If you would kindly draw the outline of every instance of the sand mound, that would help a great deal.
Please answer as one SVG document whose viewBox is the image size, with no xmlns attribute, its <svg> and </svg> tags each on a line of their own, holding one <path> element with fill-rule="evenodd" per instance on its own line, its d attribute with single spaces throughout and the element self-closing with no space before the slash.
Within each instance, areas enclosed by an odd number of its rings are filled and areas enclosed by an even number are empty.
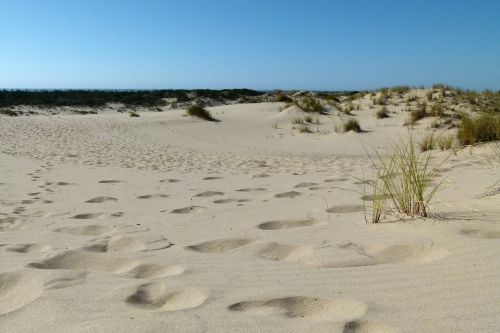
<svg viewBox="0 0 500 333">
<path fill-rule="evenodd" d="M 0 315 L 12 312 L 29 304 L 41 296 L 43 291 L 43 283 L 36 275 L 25 271 L 20 271 L 18 272 L 12 272 L 0 274 Z"/>
</svg>

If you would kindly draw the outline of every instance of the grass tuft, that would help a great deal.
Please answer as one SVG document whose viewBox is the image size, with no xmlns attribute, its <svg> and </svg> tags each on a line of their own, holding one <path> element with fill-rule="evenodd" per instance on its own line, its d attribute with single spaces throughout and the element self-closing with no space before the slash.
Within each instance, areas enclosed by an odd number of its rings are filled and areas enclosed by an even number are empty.
<svg viewBox="0 0 500 333">
<path fill-rule="evenodd" d="M 187 115 L 196 117 L 209 121 L 217 122 L 220 121 L 212 117 L 209 111 L 200 106 L 196 104 L 194 104 L 189 107 L 187 111 Z"/>
<path fill-rule="evenodd" d="M 378 111 L 377 110 L 376 117 L 379 119 L 389 118 L 389 114 L 387 109 L 384 105 L 384 107 Z"/>
<path fill-rule="evenodd" d="M 429 216 L 429 205 L 435 194 L 442 188 L 442 181 L 433 185 L 433 180 L 437 176 L 436 169 L 432 168 L 430 162 L 432 153 L 419 151 L 415 148 L 415 136 L 411 132 L 408 140 L 393 144 L 390 152 L 386 155 L 382 155 L 375 150 L 375 158 L 370 157 L 375 173 L 375 178 L 374 182 L 368 183 L 373 189 L 372 214 L 372 223 L 379 223 L 384 215 L 396 211 L 407 215 L 411 217 L 420 216 L 426 217 Z"/>
<path fill-rule="evenodd" d="M 500 140 L 500 115 L 486 114 L 481 115 L 481 116 L 473 118 L 467 115 L 463 116 L 457 135 L 460 145 L 473 145 L 482 142 L 488 142 Z"/>
<path fill-rule="evenodd" d="M 355 119 L 350 118 L 343 126 L 344 132 L 346 132 L 353 131 L 358 133 L 362 131 L 359 122 Z"/>
</svg>

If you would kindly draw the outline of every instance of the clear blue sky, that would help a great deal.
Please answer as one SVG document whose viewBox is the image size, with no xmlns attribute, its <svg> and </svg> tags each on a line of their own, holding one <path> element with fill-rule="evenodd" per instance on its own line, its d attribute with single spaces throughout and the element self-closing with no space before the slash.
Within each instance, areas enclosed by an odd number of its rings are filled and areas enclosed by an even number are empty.
<svg viewBox="0 0 500 333">
<path fill-rule="evenodd" d="M 322 90 L 367 89 L 400 84 L 423 85 L 441 82 L 472 89 L 500 89 L 500 0 L 436 0 L 432 1 L 376 0 L 341 1 L 331 0 L 140 0 L 133 1 L 125 0 L 0 0 L 0 88 L 200 88 L 311 89 Z"/>
</svg>

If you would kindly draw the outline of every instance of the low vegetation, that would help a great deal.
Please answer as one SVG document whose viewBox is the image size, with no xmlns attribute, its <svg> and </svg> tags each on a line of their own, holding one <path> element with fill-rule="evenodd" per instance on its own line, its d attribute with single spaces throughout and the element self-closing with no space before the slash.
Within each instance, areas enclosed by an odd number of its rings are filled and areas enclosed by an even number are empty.
<svg viewBox="0 0 500 333">
<path fill-rule="evenodd" d="M 378 119 L 382 119 L 390 117 L 389 116 L 389 114 L 387 109 L 385 106 L 383 107 L 378 111 L 377 110 L 376 116 Z"/>
<path fill-rule="evenodd" d="M 356 119 L 350 118 L 343 126 L 344 133 L 345 132 L 353 131 L 358 133 L 362 131 L 359 123 Z"/>
<path fill-rule="evenodd" d="M 320 113 L 324 111 L 324 106 L 316 99 L 312 97 L 306 96 L 306 97 L 299 99 L 296 100 L 295 103 L 299 108 L 305 112 L 309 112 Z"/>
<path fill-rule="evenodd" d="M 486 113 L 476 117 L 469 116 L 467 115 L 463 116 L 457 135 L 458 140 L 461 145 L 472 145 L 483 142 L 488 142 L 500 140 L 500 114 L 490 114 Z"/>
<path fill-rule="evenodd" d="M 202 107 L 196 104 L 190 106 L 187 111 L 186 110 L 187 115 L 199 118 L 205 120 L 215 122 L 216 122 L 220 121 L 214 118 L 213 118 L 210 112 Z"/>
<path fill-rule="evenodd" d="M 449 135 L 442 135 L 436 138 L 436 144 L 438 148 L 442 151 L 448 150 L 452 148 L 453 146 L 454 138 L 451 134 Z"/>
<path fill-rule="evenodd" d="M 0 90 L 0 107 L 4 107 L 22 105 L 52 107 L 61 106 L 77 106 L 100 107 L 104 106 L 109 103 L 122 103 L 126 105 L 130 105 L 151 107 L 165 105 L 165 98 L 174 98 L 179 102 L 187 102 L 199 98 L 209 98 L 220 101 L 227 100 L 236 100 L 259 96 L 266 93 L 247 89 L 227 89 L 221 90 L 197 89 L 195 90 L 89 90 Z"/>
<path fill-rule="evenodd" d="M 372 163 L 375 174 L 375 180 L 372 182 L 364 182 L 372 187 L 372 223 L 380 223 L 384 216 L 396 212 L 412 217 L 419 216 L 425 217 L 429 216 L 430 210 L 430 204 L 434 196 L 442 188 L 442 181 L 434 184 L 434 180 L 437 175 L 436 169 L 430 165 L 431 155 L 430 151 L 423 152 L 416 149 L 415 139 L 414 135 L 410 132 L 409 139 L 393 144 L 392 148 L 385 156 L 375 150 L 375 158 L 370 158 Z"/>
<path fill-rule="evenodd" d="M 435 145 L 435 140 L 434 133 L 430 133 L 423 137 L 423 138 L 420 143 L 420 148 L 421 152 L 423 152 L 434 149 Z"/>
<path fill-rule="evenodd" d="M 129 116 L 132 117 L 139 117 L 141 116 L 137 113 L 133 111 L 131 111 L 130 113 L 129 111 Z"/>
</svg>

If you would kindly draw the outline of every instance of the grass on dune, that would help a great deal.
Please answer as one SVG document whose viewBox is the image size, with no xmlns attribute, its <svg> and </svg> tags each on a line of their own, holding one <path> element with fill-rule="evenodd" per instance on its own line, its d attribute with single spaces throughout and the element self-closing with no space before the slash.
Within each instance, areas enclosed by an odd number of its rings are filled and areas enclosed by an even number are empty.
<svg viewBox="0 0 500 333">
<path fill-rule="evenodd" d="M 442 188 L 442 181 L 435 184 L 433 179 L 437 176 L 436 169 L 431 166 L 431 151 L 418 151 L 414 134 L 410 133 L 409 137 L 406 141 L 402 140 L 398 143 L 394 143 L 388 153 L 384 155 L 375 150 L 375 157 L 370 157 L 374 172 L 375 179 L 374 182 L 364 182 L 372 187 L 373 200 L 372 203 L 372 223 L 379 223 L 385 215 L 395 212 L 401 213 L 411 217 L 420 216 L 425 217 L 429 216 L 430 210 L 430 204 L 434 196 Z"/>
<path fill-rule="evenodd" d="M 482 142 L 490 142 L 500 140 L 500 114 L 492 114 L 486 113 L 477 117 L 465 116 L 462 119 L 457 135 L 458 140 L 461 145 L 473 145 Z"/>
<path fill-rule="evenodd" d="M 188 108 L 187 113 L 190 117 L 191 116 L 197 117 L 201 119 L 214 122 L 220 121 L 214 118 L 213 118 L 209 111 L 200 106 L 196 104 L 195 104 L 193 105 L 192 105 Z"/>
</svg>

